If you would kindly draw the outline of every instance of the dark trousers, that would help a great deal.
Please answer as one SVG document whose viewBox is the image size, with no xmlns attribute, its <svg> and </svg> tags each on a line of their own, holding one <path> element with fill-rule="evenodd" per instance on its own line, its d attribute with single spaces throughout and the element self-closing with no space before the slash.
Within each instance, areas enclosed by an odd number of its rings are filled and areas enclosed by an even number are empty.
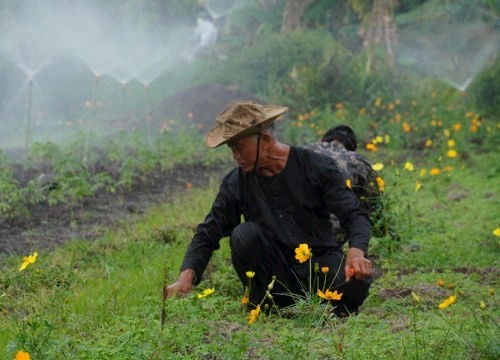
<svg viewBox="0 0 500 360">
<path fill-rule="evenodd" d="M 244 287 L 249 285 L 249 280 L 246 275 L 246 271 L 254 271 L 256 275 L 252 279 L 249 299 L 251 304 L 258 305 L 266 295 L 267 288 L 273 276 L 276 276 L 276 281 L 271 292 L 275 304 L 279 306 L 286 306 L 294 303 L 294 298 L 292 294 L 305 295 L 305 291 L 309 291 L 311 281 L 311 292 L 316 293 L 318 288 L 323 291 L 334 288 L 343 295 L 340 301 L 334 301 L 334 306 L 342 306 L 350 312 L 356 312 L 367 296 L 371 282 L 371 278 L 360 281 L 353 279 L 349 283 L 342 285 L 345 280 L 344 266 L 345 260 L 344 254 L 338 249 L 327 250 L 322 254 L 315 255 L 312 248 L 313 255 L 311 264 L 307 261 L 301 265 L 291 254 L 285 255 L 272 234 L 266 231 L 260 226 L 250 221 L 239 225 L 231 232 L 230 241 L 232 263 Z M 322 267 L 328 267 L 329 271 L 324 275 L 321 270 Z M 313 271 L 317 262 L 319 271 Z"/>
</svg>

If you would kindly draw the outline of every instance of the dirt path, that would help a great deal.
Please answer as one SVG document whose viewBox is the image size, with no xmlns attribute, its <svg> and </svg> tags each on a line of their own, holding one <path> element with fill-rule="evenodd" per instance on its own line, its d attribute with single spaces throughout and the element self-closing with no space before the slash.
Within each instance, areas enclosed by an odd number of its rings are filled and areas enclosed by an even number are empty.
<svg viewBox="0 0 500 360">
<path fill-rule="evenodd" d="M 0 254 L 25 254 L 42 249 L 50 249 L 76 238 L 92 240 L 101 234 L 118 220 L 133 219 L 144 213 L 148 208 L 152 204 L 170 201 L 173 197 L 186 190 L 187 183 L 191 183 L 193 187 L 206 187 L 211 177 L 224 174 L 233 164 L 223 164 L 210 167 L 199 164 L 190 166 L 180 165 L 167 172 L 158 172 L 151 175 L 147 183 L 138 183 L 129 191 L 123 191 L 113 194 L 102 192 L 96 196 L 88 199 L 76 207 L 72 207 L 65 205 L 49 206 L 45 203 L 34 206 L 29 209 L 31 214 L 29 218 L 18 218 L 8 222 L 0 222 Z"/>
</svg>

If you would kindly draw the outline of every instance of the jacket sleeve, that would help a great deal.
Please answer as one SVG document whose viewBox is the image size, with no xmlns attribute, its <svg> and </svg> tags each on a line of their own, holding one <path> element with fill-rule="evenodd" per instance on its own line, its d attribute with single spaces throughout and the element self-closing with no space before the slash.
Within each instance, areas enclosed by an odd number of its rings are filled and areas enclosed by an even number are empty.
<svg viewBox="0 0 500 360">
<path fill-rule="evenodd" d="M 334 162 L 328 159 L 324 159 L 321 168 L 319 178 L 323 191 L 325 203 L 328 211 L 332 213 L 339 219 L 341 227 L 347 232 L 346 238 L 349 242 L 349 246 L 361 249 L 367 255 L 368 246 L 370 235 L 371 227 L 368 214 L 359 207 L 360 205 L 359 201 L 355 194 L 347 186 L 344 177 L 337 168 Z"/>
<path fill-rule="evenodd" d="M 195 234 L 189 246 L 185 255 L 181 270 L 189 269 L 193 269 L 196 275 L 195 284 L 198 284 L 201 280 L 202 275 L 211 257 L 212 253 L 220 247 L 219 243 L 221 239 L 230 235 L 232 230 L 240 223 L 241 216 L 237 177 L 237 172 L 233 171 L 225 177 L 220 186 L 219 191 L 214 201 L 210 211 L 203 222 L 197 226 Z"/>
</svg>

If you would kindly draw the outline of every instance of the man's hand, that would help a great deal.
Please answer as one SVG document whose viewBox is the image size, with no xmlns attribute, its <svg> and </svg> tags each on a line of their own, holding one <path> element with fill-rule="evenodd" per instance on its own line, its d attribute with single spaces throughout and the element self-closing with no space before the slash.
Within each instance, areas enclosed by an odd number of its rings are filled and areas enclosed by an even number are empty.
<svg viewBox="0 0 500 360">
<path fill-rule="evenodd" d="M 191 269 L 187 269 L 182 271 L 179 276 L 176 282 L 163 289 L 163 293 L 165 300 L 175 294 L 183 295 L 187 294 L 192 291 L 193 285 L 193 281 L 195 277 L 195 272 Z"/>
<path fill-rule="evenodd" d="M 367 277 L 371 275 L 372 269 L 371 261 L 365 258 L 362 250 L 355 248 L 350 248 L 346 260 L 345 267 L 346 281 L 349 281 L 353 275 L 357 280 L 362 280 Z"/>
</svg>

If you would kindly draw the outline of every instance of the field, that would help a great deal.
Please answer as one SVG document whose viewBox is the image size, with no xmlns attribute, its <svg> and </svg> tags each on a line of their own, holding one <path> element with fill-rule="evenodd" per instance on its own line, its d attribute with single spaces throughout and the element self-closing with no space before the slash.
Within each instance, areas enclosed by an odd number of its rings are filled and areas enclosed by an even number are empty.
<svg viewBox="0 0 500 360">
<path fill-rule="evenodd" d="M 437 117 L 430 106 L 414 105 L 416 115 L 398 114 L 394 109 L 397 103 L 377 99 L 368 109 L 353 110 L 339 103 L 333 113 L 309 112 L 288 120 L 284 135 L 289 142 L 301 144 L 322 133 L 329 123 L 347 121 L 360 130 L 361 153 L 381 168 L 379 172 L 385 183 L 382 202 L 387 217 L 402 238 L 397 243 L 389 237 L 371 238 L 370 251 L 375 267 L 375 281 L 359 315 L 346 318 L 333 318 L 315 296 L 307 296 L 292 309 L 271 312 L 269 316 L 261 314 L 249 325 L 246 307 L 240 303 L 243 290 L 231 266 L 227 239 L 223 239 L 200 284 L 190 296 L 168 300 L 165 305 L 165 326 L 161 327 L 162 285 L 174 281 L 195 227 L 205 216 L 217 191 L 219 178 L 230 165 L 222 149 L 213 160 L 206 162 L 211 170 L 203 170 L 196 161 L 184 172 L 171 172 L 169 182 L 178 185 L 169 187 L 163 197 L 140 204 L 142 213 L 101 224 L 91 240 L 84 236 L 61 239 L 59 247 L 37 242 L 36 231 L 30 235 L 30 252 L 3 252 L 0 278 L 0 355 L 11 360 L 21 348 L 35 359 L 103 359 L 240 358 L 361 359 L 495 359 L 500 356 L 498 302 L 499 208 L 498 182 L 500 167 L 496 158 L 498 124 L 469 113 L 460 114 L 448 109 Z M 141 189 L 141 177 L 134 177 L 130 187 L 122 189 L 118 184 L 120 176 L 114 175 L 115 192 L 126 197 Z M 201 139 L 195 136 L 187 153 L 203 153 Z M 44 200 L 25 208 L 36 219 L 35 206 L 50 208 Z M 115 193 L 102 190 L 84 198 L 91 203 L 96 196 Z M 70 198 L 76 205 L 68 208 L 83 210 L 80 198 Z M 148 178 L 158 169 L 156 164 L 141 175 Z M 203 174 L 211 174 L 211 181 L 196 181 Z M 216 289 L 211 295 L 198 297 L 205 289 Z M 55 222 L 63 233 L 69 224 Z M 427 125 L 418 120 L 427 117 L 431 119 Z M 376 115 L 381 119 L 376 125 L 371 119 Z M 9 224 L 8 215 L 6 211 L 3 224 Z M 178 156 L 173 158 L 185 163 L 185 157 Z M 24 260 L 26 268 L 19 271 Z"/>
</svg>

